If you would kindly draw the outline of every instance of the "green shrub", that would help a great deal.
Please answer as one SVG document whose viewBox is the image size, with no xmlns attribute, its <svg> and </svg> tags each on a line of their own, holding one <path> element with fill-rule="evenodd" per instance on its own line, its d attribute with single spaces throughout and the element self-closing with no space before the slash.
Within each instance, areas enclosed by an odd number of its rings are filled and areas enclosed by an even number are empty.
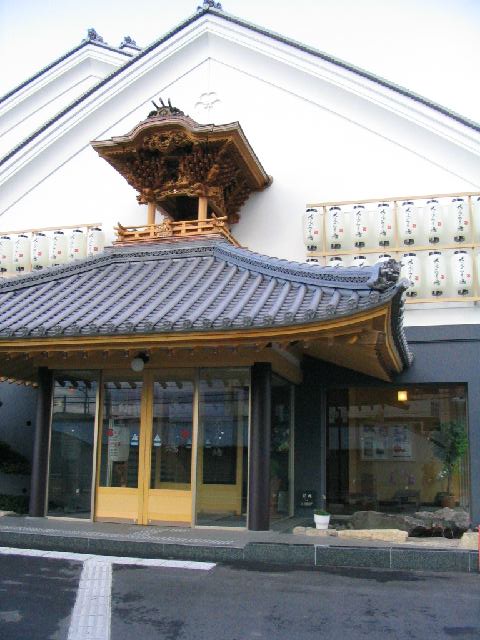
<svg viewBox="0 0 480 640">
<path fill-rule="evenodd" d="M 0 494 L 0 511 L 11 511 L 15 512 L 19 514 L 23 514 L 28 513 L 29 502 L 29 498 L 26 496 L 13 496 Z"/>
<path fill-rule="evenodd" d="M 31 471 L 30 463 L 26 457 L 12 449 L 10 445 L 0 440 L 0 471 L 7 474 L 29 475 Z"/>
</svg>

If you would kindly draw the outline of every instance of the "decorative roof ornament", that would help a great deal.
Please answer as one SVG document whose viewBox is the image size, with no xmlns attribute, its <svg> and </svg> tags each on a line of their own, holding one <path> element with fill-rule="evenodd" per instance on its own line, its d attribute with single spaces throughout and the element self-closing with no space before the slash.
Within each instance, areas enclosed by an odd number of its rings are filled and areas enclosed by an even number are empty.
<svg viewBox="0 0 480 640">
<path fill-rule="evenodd" d="M 215 90 L 210 92 L 205 92 L 200 95 L 195 105 L 195 109 L 202 109 L 208 112 L 210 112 L 215 106 L 221 102 Z"/>
<path fill-rule="evenodd" d="M 149 112 L 148 118 L 155 117 L 185 116 L 185 113 L 176 107 L 172 106 L 170 99 L 167 100 L 167 105 L 163 102 L 162 98 L 158 97 L 162 106 L 160 108 L 152 99 L 152 103 L 155 107 L 154 111 Z"/>
<path fill-rule="evenodd" d="M 128 36 L 124 36 L 123 40 L 121 43 L 119 47 L 120 49 L 127 48 L 135 49 L 139 51 L 141 50 L 141 47 L 139 47 L 134 39 L 127 35 Z"/>
<path fill-rule="evenodd" d="M 222 11 L 223 10 L 222 6 L 220 2 L 216 2 L 213 0 L 203 0 L 203 5 L 201 6 L 197 6 L 197 11 L 207 10 L 211 8 Z"/>
<path fill-rule="evenodd" d="M 103 37 L 98 34 L 94 28 L 89 28 L 87 32 L 87 40 L 94 42 L 100 43 L 104 43 L 104 41 Z"/>
</svg>

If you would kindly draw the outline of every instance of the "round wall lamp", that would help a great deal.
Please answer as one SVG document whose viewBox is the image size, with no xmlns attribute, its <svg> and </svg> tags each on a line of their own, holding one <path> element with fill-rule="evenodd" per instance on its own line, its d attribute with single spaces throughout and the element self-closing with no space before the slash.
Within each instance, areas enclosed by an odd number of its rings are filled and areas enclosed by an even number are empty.
<svg viewBox="0 0 480 640">
<path fill-rule="evenodd" d="M 140 353 L 132 360 L 130 365 L 132 370 L 135 372 L 141 372 L 144 370 L 145 364 L 147 364 L 148 363 L 150 358 L 147 354 L 142 352 L 143 353 Z"/>
</svg>

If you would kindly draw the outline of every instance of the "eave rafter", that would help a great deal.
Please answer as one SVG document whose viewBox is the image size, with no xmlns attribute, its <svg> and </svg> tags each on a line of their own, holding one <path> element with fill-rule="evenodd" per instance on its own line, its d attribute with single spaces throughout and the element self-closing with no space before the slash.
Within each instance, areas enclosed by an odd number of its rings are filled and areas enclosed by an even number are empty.
<svg viewBox="0 0 480 640">
<path fill-rule="evenodd" d="M 73 367 L 92 368 L 127 368 L 129 359 L 140 351 L 149 353 L 150 358 L 149 367 L 191 365 L 201 362 L 221 362 L 229 366 L 239 363 L 246 364 L 270 356 L 277 364 L 288 368 L 287 377 L 300 381 L 300 357 L 306 354 L 385 380 L 390 380 L 392 375 L 401 371 L 403 367 L 391 331 L 390 304 L 356 316 L 302 325 L 250 329 L 242 331 L 185 332 L 179 333 L 112 335 L 73 337 L 59 336 L 47 338 L 5 339 L 0 342 L 0 376 L 35 382 L 38 366 L 47 366 L 52 369 Z M 292 364 L 298 358 L 298 366 Z"/>
</svg>

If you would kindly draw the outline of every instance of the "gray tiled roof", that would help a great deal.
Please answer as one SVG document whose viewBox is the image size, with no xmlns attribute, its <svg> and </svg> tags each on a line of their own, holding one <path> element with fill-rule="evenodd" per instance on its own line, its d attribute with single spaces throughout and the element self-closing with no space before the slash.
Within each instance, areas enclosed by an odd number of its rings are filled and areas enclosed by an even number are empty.
<svg viewBox="0 0 480 640">
<path fill-rule="evenodd" d="M 409 362 L 408 348 L 403 335 L 401 298 L 406 282 L 398 279 L 399 265 L 393 262 L 360 268 L 334 268 L 294 262 L 263 256 L 216 239 L 183 242 L 174 242 L 140 246 L 109 248 L 103 255 L 0 281 L 0 341 L 5 338 L 71 335 L 93 335 L 225 330 L 242 328 L 302 325 L 341 316 L 351 316 L 391 301 L 396 302 L 392 322 L 395 340 L 405 365 Z"/>
</svg>

